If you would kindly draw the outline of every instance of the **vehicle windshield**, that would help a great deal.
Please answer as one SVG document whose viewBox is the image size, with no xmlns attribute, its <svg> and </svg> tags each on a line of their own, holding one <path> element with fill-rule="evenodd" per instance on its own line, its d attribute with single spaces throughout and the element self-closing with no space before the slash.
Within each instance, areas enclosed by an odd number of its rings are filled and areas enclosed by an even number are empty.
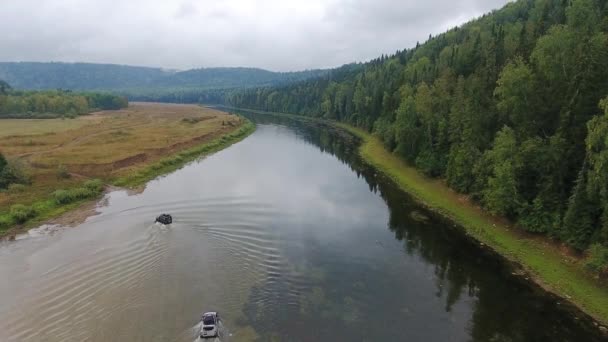
<svg viewBox="0 0 608 342">
<path fill-rule="evenodd" d="M 211 325 L 215 324 L 215 321 L 213 316 L 209 315 L 207 316 L 203 316 L 203 324 L 207 325 Z"/>
</svg>

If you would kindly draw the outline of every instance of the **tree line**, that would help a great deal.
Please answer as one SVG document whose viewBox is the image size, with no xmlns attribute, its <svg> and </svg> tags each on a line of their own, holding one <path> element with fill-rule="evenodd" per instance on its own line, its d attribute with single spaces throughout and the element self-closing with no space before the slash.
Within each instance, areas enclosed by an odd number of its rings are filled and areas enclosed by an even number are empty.
<svg viewBox="0 0 608 342">
<path fill-rule="evenodd" d="M 103 93 L 78 93 L 70 91 L 60 90 L 36 91 L 23 91 L 13 90 L 8 83 L 0 80 L 0 118 L 22 118 L 26 117 L 43 118 L 49 118 L 62 116 L 73 117 L 91 112 L 97 110 L 114 110 L 124 108 L 128 106 L 128 102 L 125 97 Z"/>
<path fill-rule="evenodd" d="M 170 103 L 205 104 L 223 104 L 227 93 L 234 91 L 234 89 L 213 88 L 209 89 L 203 88 L 184 88 L 180 87 L 174 88 L 169 87 L 165 88 L 154 89 L 148 88 L 135 88 L 124 90 L 114 91 L 113 93 L 126 97 L 131 101 L 156 102 Z"/>
<path fill-rule="evenodd" d="M 293 72 L 276 72 L 254 68 L 204 68 L 185 70 L 168 70 L 159 68 L 141 67 L 122 65 L 83 63 L 61 63 L 53 62 L 49 63 L 29 62 L 0 62 L 0 77 L 19 89 L 36 90 L 67 89 L 83 91 L 121 91 L 129 92 L 136 91 L 140 93 L 162 94 L 165 89 L 172 93 L 177 89 L 184 91 L 190 90 L 221 89 L 231 89 L 256 86 L 271 86 L 282 85 L 321 76 L 327 73 L 327 70 L 308 70 Z"/>
<path fill-rule="evenodd" d="M 234 92 L 227 95 L 225 101 L 231 106 L 320 117 L 347 122 L 372 132 L 381 138 L 386 147 L 428 175 L 445 179 L 452 188 L 471 197 L 493 213 L 507 217 L 527 231 L 554 237 L 583 252 L 590 248 L 603 251 L 604 262 L 608 261 L 608 119 L 608 0 L 519 0 L 491 13 L 428 40 L 424 44 L 370 61 L 337 69 L 323 77 L 280 87 L 266 87 Z"/>
</svg>

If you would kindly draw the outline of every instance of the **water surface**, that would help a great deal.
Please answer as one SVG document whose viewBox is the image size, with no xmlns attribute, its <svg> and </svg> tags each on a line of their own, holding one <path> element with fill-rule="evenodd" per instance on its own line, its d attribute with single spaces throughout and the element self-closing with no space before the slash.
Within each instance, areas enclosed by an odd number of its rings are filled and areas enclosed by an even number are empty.
<svg viewBox="0 0 608 342">
<path fill-rule="evenodd" d="M 110 192 L 96 216 L 76 228 L 35 230 L 25 239 L 0 244 L 0 341 L 194 341 L 198 319 L 203 311 L 220 311 L 229 341 L 591 341 L 600 339 L 587 321 L 576 319 L 556 301 L 515 276 L 496 258 L 471 243 L 448 222 L 421 208 L 391 183 L 358 160 L 354 138 L 331 129 L 280 118 L 251 115 L 259 123 L 257 131 L 247 139 L 223 151 L 149 183 L 143 192 L 132 196 L 123 191 Z M 154 217 L 164 212 L 173 214 L 174 222 L 169 228 L 153 223 Z"/>
</svg>

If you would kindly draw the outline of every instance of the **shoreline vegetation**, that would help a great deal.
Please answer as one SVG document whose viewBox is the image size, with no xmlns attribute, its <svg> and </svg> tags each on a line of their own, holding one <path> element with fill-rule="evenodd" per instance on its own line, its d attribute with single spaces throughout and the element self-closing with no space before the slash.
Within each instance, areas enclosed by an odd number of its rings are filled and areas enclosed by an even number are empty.
<svg viewBox="0 0 608 342">
<path fill-rule="evenodd" d="M 363 140 L 358 152 L 364 160 L 389 177 L 404 191 L 409 193 L 424 205 L 449 218 L 463 228 L 465 233 L 493 250 L 508 260 L 522 267 L 535 283 L 571 303 L 603 325 L 608 324 L 608 288 L 600 281 L 594 278 L 585 268 L 584 264 L 579 260 L 563 253 L 546 238 L 526 237 L 512 225 L 502 221 L 479 208 L 449 188 L 439 180 L 426 177 L 395 155 L 386 150 L 383 143 L 375 136 L 363 130 L 344 123 L 334 122 L 335 125 L 348 131 Z"/>
<path fill-rule="evenodd" d="M 549 238 L 525 233 L 507 220 L 490 214 L 476 205 L 467 198 L 451 189 L 441 180 L 428 177 L 386 149 L 378 137 L 361 129 L 345 123 L 329 120 L 287 113 L 281 113 L 224 106 L 218 108 L 247 111 L 262 114 L 283 116 L 304 121 L 322 121 L 342 129 L 361 139 L 359 153 L 363 160 L 393 180 L 400 189 L 413 196 L 418 202 L 454 222 L 466 234 L 524 271 L 523 275 L 545 290 L 567 301 L 601 325 L 601 330 L 606 333 L 605 327 L 608 323 L 608 287 L 600 280 L 596 279 L 586 267 L 582 258 L 573 256 L 563 251 Z"/>
<path fill-rule="evenodd" d="M 374 134 L 388 150 L 430 178 L 440 179 L 463 198 L 469 198 L 493 215 L 506 218 L 526 235 L 544 235 L 549 242 L 559 240 L 565 249 L 578 256 L 585 256 L 589 271 L 608 282 L 608 140 L 608 24 L 608 2 L 588 0 L 519 0 L 429 39 L 413 47 L 357 65 L 348 65 L 335 69 L 326 77 L 278 87 L 251 88 L 229 94 L 225 102 L 230 106 L 301 115 L 344 122 Z"/>
<path fill-rule="evenodd" d="M 62 165 L 65 176 L 65 182 L 58 180 L 50 186 L 54 191 L 50 192 L 46 188 L 41 192 L 30 185 L 22 185 L 19 196 L 26 197 L 25 201 L 10 205 L 4 204 L 0 213 L 0 238 L 13 238 L 16 234 L 46 223 L 53 222 L 63 216 L 72 216 L 67 219 L 77 223 L 88 217 L 90 204 L 97 201 L 111 188 L 118 187 L 131 189 L 141 186 L 151 180 L 174 171 L 199 158 L 210 155 L 244 139 L 255 130 L 255 125 L 248 120 L 236 117 L 226 116 L 224 120 L 215 116 L 209 117 L 189 116 L 185 118 L 180 117 L 173 120 L 184 125 L 195 125 L 201 122 L 207 122 L 207 128 L 203 129 L 207 134 L 182 143 L 175 144 L 171 149 L 161 144 L 159 153 L 165 152 L 156 158 L 151 157 L 135 164 L 125 165 L 119 174 L 110 175 L 106 177 L 100 174 L 72 174 Z M 71 212 L 83 210 L 82 215 L 77 215 Z M 11 191 L 7 190 L 2 196 L 10 196 Z M 28 191 L 32 192 L 32 196 L 27 196 Z M 212 123 L 219 119 L 219 123 Z M 126 129 L 122 127 L 119 131 Z"/>
<path fill-rule="evenodd" d="M 356 65 L 346 65 L 331 71 L 329 76 L 282 86 L 245 89 L 228 95 L 225 104 L 235 107 L 294 114 L 346 123 L 373 134 L 374 143 L 363 148 L 364 155 L 394 177 L 398 184 L 466 226 L 469 233 L 508 258 L 521 263 L 547 288 L 570 300 L 604 323 L 608 321 L 608 154 L 608 2 L 588 0 L 518 0 L 459 26 L 450 29 L 412 47 Z M 482 209 L 488 214 L 479 214 L 464 208 Z M 417 177 L 413 168 L 430 179 Z M 400 165 L 393 156 L 404 162 Z"/>
<path fill-rule="evenodd" d="M 137 172 L 117 179 L 112 183 L 114 186 L 132 188 L 142 185 L 150 181 L 179 169 L 188 163 L 202 157 L 208 156 L 214 153 L 222 150 L 244 139 L 255 131 L 255 125 L 247 119 L 239 128 L 234 131 L 209 142 L 183 151 L 175 155 L 164 158 L 157 162 L 152 164 Z"/>
</svg>

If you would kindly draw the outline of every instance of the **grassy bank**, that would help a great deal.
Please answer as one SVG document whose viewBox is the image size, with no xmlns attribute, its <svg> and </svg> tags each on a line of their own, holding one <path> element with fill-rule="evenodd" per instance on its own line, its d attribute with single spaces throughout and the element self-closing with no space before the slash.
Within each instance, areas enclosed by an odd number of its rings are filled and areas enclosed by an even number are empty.
<svg viewBox="0 0 608 342">
<path fill-rule="evenodd" d="M 138 171 L 116 179 L 112 184 L 122 187 L 135 187 L 143 184 L 161 175 L 172 172 L 180 168 L 187 163 L 203 156 L 208 155 L 226 148 L 231 145 L 245 138 L 255 130 L 255 125 L 249 121 L 245 121 L 238 129 L 231 133 L 225 135 L 218 139 L 183 151 L 175 155 L 161 159 L 157 162 L 146 167 Z"/>
<path fill-rule="evenodd" d="M 443 181 L 427 177 L 395 155 L 386 150 L 378 138 L 365 131 L 343 123 L 331 122 L 331 123 L 348 131 L 362 139 L 360 154 L 364 160 L 394 180 L 399 187 L 410 194 L 427 207 L 448 217 L 463 228 L 467 234 L 495 251 L 509 260 L 518 264 L 542 287 L 569 301 L 604 325 L 608 325 L 608 287 L 595 278 L 585 269 L 584 261 L 565 254 L 554 244 L 544 237 L 535 237 L 524 233 L 504 220 L 492 216 L 466 198 L 450 189 Z M 283 116 L 306 121 L 314 120 L 329 121 L 290 114 L 250 110 L 246 110 L 256 113 Z"/>
<path fill-rule="evenodd" d="M 100 180 L 83 182 L 82 185 L 54 192 L 50 198 L 37 201 L 28 205 L 13 205 L 9 211 L 0 213 L 0 236 L 6 234 L 9 230 L 17 225 L 21 225 L 25 228 L 33 227 L 81 206 L 89 201 L 99 199 L 103 193 L 102 187 L 94 184 L 102 184 Z M 247 120 L 236 130 L 219 138 L 183 151 L 175 155 L 164 158 L 157 162 L 146 166 L 138 171 L 110 181 L 114 185 L 126 187 L 132 187 L 139 186 L 159 176 L 175 171 L 187 163 L 201 157 L 221 150 L 245 138 L 255 130 L 255 126 Z"/>
<path fill-rule="evenodd" d="M 449 217 L 464 228 L 468 234 L 512 261 L 517 262 L 543 287 L 570 301 L 582 310 L 604 324 L 608 324 L 608 289 L 584 270 L 581 263 L 567 257 L 550 244 L 521 235 L 512 227 L 491 216 L 454 192 L 440 181 L 426 177 L 394 155 L 386 150 L 379 139 L 364 131 L 338 122 L 337 125 L 360 137 L 363 141 L 360 151 L 361 156 L 369 163 L 390 177 L 403 189 L 431 208 Z"/>
<path fill-rule="evenodd" d="M 9 211 L 0 213 L 0 237 L 16 225 L 23 225 L 23 227 L 31 227 L 63 214 L 91 200 L 99 198 L 102 195 L 104 186 L 102 180 L 88 180 L 80 185 L 67 189 L 62 189 L 56 190 L 48 199 L 39 200 L 27 205 L 23 204 L 16 204 L 11 206 Z"/>
<path fill-rule="evenodd" d="M 101 184 L 111 184 L 126 187 L 137 187 L 163 174 L 172 172 L 198 157 L 213 153 L 243 139 L 256 129 L 252 123 L 234 115 L 196 106 L 153 104 L 136 104 L 120 112 L 107 112 L 72 120 L 50 120 L 46 122 L 51 129 L 37 120 L 7 120 L 1 122 L 12 125 L 12 130 L 4 132 L 0 129 L 0 149 L 6 156 L 15 160 L 26 169 L 30 179 L 29 184 L 18 184 L 0 192 L 0 236 L 11 234 L 35 226 L 66 213 L 86 203 L 93 203 L 103 194 L 103 189 L 92 191 L 87 185 L 90 179 L 100 179 Z M 76 211 L 69 217 L 80 214 Z"/>
</svg>

